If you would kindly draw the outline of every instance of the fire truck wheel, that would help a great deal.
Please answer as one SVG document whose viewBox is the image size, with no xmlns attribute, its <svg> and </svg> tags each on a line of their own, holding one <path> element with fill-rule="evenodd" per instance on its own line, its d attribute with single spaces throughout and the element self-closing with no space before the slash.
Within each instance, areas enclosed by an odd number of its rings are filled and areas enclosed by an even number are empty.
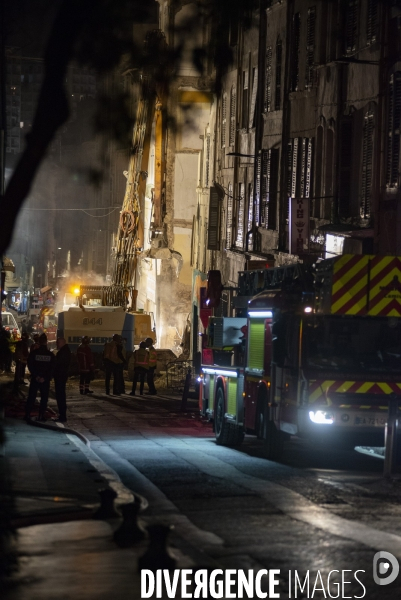
<svg viewBox="0 0 401 600">
<path fill-rule="evenodd" d="M 215 426 L 216 443 L 219 445 L 228 446 L 240 446 L 244 438 L 244 433 L 242 428 L 234 424 L 226 422 L 224 418 L 225 412 L 225 401 L 223 388 L 219 386 L 216 392 Z"/>
<path fill-rule="evenodd" d="M 277 460 L 281 458 L 283 452 L 284 440 L 284 434 L 277 429 L 273 421 L 268 421 L 266 424 L 266 429 L 265 438 L 263 444 L 264 455 L 268 459 L 273 460 Z"/>
</svg>

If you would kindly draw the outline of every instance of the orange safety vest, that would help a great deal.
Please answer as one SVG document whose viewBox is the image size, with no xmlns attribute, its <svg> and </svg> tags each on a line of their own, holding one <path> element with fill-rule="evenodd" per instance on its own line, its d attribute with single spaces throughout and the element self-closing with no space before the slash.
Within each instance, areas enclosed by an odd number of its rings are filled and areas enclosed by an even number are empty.
<svg viewBox="0 0 401 600">
<path fill-rule="evenodd" d="M 156 367 L 157 363 L 157 353 L 154 347 L 152 345 L 149 349 L 149 367 L 151 368 Z"/>
<path fill-rule="evenodd" d="M 149 367 L 149 354 L 147 350 L 143 348 L 139 348 L 134 354 L 135 363 L 135 367 L 140 367 L 138 366 L 148 369 Z"/>
</svg>

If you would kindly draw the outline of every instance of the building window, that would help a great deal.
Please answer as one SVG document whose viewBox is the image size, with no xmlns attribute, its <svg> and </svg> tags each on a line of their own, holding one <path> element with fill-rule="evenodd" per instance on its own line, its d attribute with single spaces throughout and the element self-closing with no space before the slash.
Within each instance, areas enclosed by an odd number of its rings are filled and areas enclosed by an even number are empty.
<svg viewBox="0 0 401 600">
<path fill-rule="evenodd" d="M 290 79 L 291 91 L 297 91 L 299 83 L 299 63 L 300 41 L 300 36 L 301 22 L 300 13 L 296 13 L 293 18 L 292 31 L 291 61 L 291 72 Z"/>
<path fill-rule="evenodd" d="M 264 112 L 269 112 L 271 109 L 271 86 L 272 80 L 271 82 L 272 72 L 272 48 L 273 47 L 269 46 L 266 51 L 266 72 L 265 77 L 264 100 Z"/>
<path fill-rule="evenodd" d="M 230 249 L 232 244 L 232 232 L 233 210 L 233 203 L 232 186 L 231 182 L 228 186 L 227 207 L 226 233 L 226 248 Z"/>
<path fill-rule="evenodd" d="M 248 71 L 243 71 L 242 78 L 242 86 L 243 90 L 242 95 L 242 102 L 241 121 L 242 119 L 241 127 L 246 129 L 248 126 L 248 117 L 249 109 L 248 105 L 249 99 L 249 75 Z"/>
<path fill-rule="evenodd" d="M 362 172 L 362 184 L 361 188 L 362 194 L 360 209 L 361 218 L 369 219 L 371 214 L 371 199 L 372 179 L 373 157 L 373 138 L 374 124 L 373 113 L 369 111 L 366 114 L 364 119 L 363 134 L 363 149 Z"/>
<path fill-rule="evenodd" d="M 323 127 L 319 125 L 317 129 L 316 144 L 315 171 L 315 183 L 313 204 L 312 215 L 317 218 L 321 218 L 322 192 L 323 161 L 322 159 L 323 155 Z"/>
<path fill-rule="evenodd" d="M 367 41 L 368 45 L 373 44 L 377 40 L 378 18 L 378 0 L 368 0 L 367 17 Z"/>
<path fill-rule="evenodd" d="M 345 49 L 347 54 L 354 53 L 356 49 L 358 30 L 358 0 L 347 0 L 346 13 L 345 33 L 346 39 L 346 47 Z"/>
<path fill-rule="evenodd" d="M 256 184 L 255 211 L 255 215 L 254 215 L 256 227 L 258 227 L 260 223 L 260 202 L 261 180 L 261 174 L 262 158 L 259 154 L 256 161 Z"/>
<path fill-rule="evenodd" d="M 252 230 L 253 220 L 253 188 L 252 184 L 248 184 L 248 203 L 249 201 L 248 208 L 247 229 L 248 232 Z"/>
<path fill-rule="evenodd" d="M 233 86 L 231 90 L 230 101 L 230 118 L 229 141 L 229 146 L 233 146 L 235 142 L 236 120 L 236 88 Z"/>
<path fill-rule="evenodd" d="M 353 123 L 352 116 L 344 116 L 341 123 L 340 132 L 339 175 L 339 196 L 338 200 L 339 216 L 343 218 L 347 218 L 351 216 L 351 197 L 353 144 Z"/>
<path fill-rule="evenodd" d="M 313 85 L 314 73 L 315 49 L 316 27 L 316 7 L 312 7 L 308 9 L 307 26 L 307 38 L 306 61 L 306 70 L 305 83 L 307 88 L 309 88 Z"/>
<path fill-rule="evenodd" d="M 401 70 L 390 76 L 389 88 L 388 119 L 387 131 L 386 184 L 388 188 L 394 188 L 398 187 L 399 177 L 400 141 L 401 111 Z"/>
<path fill-rule="evenodd" d="M 221 127 L 221 144 L 222 148 L 225 148 L 226 144 L 226 134 L 227 112 L 227 95 L 228 94 L 224 93 L 222 98 Z"/>
<path fill-rule="evenodd" d="M 275 90 L 275 110 L 280 110 L 281 106 L 281 82 L 282 60 L 282 42 L 280 38 L 278 38 L 276 44 L 276 67 Z"/>
<path fill-rule="evenodd" d="M 265 228 L 267 228 L 269 204 L 268 199 L 268 193 L 270 178 L 270 150 L 263 150 L 262 154 L 261 181 L 261 212 L 260 225 Z"/>
<path fill-rule="evenodd" d="M 210 175 L 210 133 L 206 134 L 205 155 L 205 176 L 204 187 L 209 187 Z"/>
<path fill-rule="evenodd" d="M 278 162 L 279 153 L 278 149 L 271 149 L 262 151 L 261 184 L 261 226 L 267 229 L 276 229 L 277 205 L 278 184 L 279 174 L 279 160 Z"/>
<path fill-rule="evenodd" d="M 287 145 L 287 193 L 289 198 L 309 198 L 311 189 L 312 173 L 313 156 L 314 138 L 292 138 Z M 289 203 L 288 201 L 287 212 L 287 219 L 289 214 Z"/>
<path fill-rule="evenodd" d="M 245 210 L 245 187 L 243 183 L 238 183 L 238 205 L 237 226 L 237 230 L 236 247 L 243 249 L 244 245 L 244 232 Z"/>
</svg>

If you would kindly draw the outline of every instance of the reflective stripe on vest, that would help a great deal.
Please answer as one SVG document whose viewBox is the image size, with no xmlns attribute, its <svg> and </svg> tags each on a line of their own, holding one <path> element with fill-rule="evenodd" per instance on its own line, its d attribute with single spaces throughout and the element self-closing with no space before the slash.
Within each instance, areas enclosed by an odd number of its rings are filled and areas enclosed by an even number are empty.
<svg viewBox="0 0 401 600">
<path fill-rule="evenodd" d="M 140 366 L 143 365 L 149 365 L 149 360 L 148 356 L 147 351 L 143 349 L 139 349 L 136 353 L 135 360 L 136 365 Z"/>
<path fill-rule="evenodd" d="M 157 354 L 156 350 L 151 348 L 150 350 L 149 348 L 149 366 L 152 367 L 156 366 L 157 362 Z"/>
</svg>

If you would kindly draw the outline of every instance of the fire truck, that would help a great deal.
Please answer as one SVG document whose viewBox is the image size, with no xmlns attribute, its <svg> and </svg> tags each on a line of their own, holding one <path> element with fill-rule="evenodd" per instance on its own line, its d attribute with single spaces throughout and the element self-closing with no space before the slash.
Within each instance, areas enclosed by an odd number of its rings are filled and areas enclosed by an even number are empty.
<svg viewBox="0 0 401 600">
<path fill-rule="evenodd" d="M 236 317 L 209 317 L 208 346 L 203 351 L 200 400 L 201 414 L 212 420 L 217 444 L 230 446 L 240 445 L 246 432 L 262 439 L 266 457 L 276 459 L 280 457 L 285 440 L 292 436 L 316 439 L 332 445 L 382 445 L 390 395 L 401 396 L 401 256 L 342 255 L 310 266 L 299 264 L 239 274 L 239 288 L 236 298 Z M 215 300 L 216 291 L 207 294 Z"/>
</svg>

